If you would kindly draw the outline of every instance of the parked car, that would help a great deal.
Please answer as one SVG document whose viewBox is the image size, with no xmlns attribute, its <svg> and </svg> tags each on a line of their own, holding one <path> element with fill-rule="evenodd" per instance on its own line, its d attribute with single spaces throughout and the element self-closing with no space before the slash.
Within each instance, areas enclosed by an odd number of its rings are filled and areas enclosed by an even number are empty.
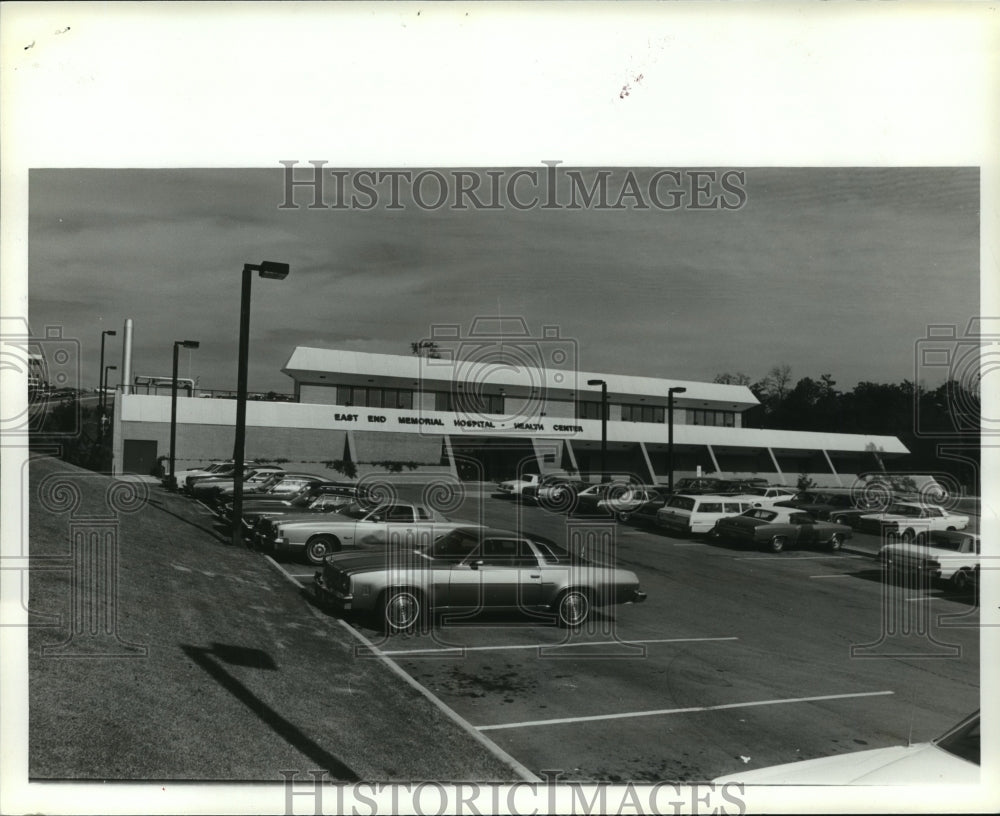
<svg viewBox="0 0 1000 816">
<path fill-rule="evenodd" d="M 234 463 L 230 460 L 213 462 L 203 468 L 197 468 L 180 471 L 175 471 L 173 484 L 169 482 L 170 478 L 168 470 L 162 481 L 165 487 L 176 489 L 185 485 L 187 477 L 192 476 L 199 476 L 218 475 L 233 471 Z M 169 463 L 167 463 L 167 467 L 169 470 Z"/>
<path fill-rule="evenodd" d="M 791 507 L 808 513 L 818 519 L 831 519 L 831 515 L 836 512 L 856 509 L 855 501 L 850 492 L 845 490 L 841 493 L 834 492 L 802 491 L 786 499 L 775 502 L 775 506 Z"/>
<path fill-rule="evenodd" d="M 840 550 L 844 542 L 852 536 L 852 530 L 848 526 L 815 519 L 807 513 L 790 508 L 770 507 L 757 507 L 738 515 L 719 519 L 711 533 L 721 539 L 763 547 L 777 553 L 793 546 L 808 546 L 824 544 L 834 551 Z"/>
<path fill-rule="evenodd" d="M 540 474 L 524 474 L 519 478 L 507 480 L 498 483 L 497 489 L 493 495 L 498 497 L 511 498 L 520 496 L 524 488 L 533 485 L 537 486 L 541 478 Z"/>
<path fill-rule="evenodd" d="M 729 479 L 702 476 L 704 477 L 685 477 L 677 481 L 674 488 L 674 492 L 688 495 L 707 494 L 735 494 L 744 492 L 747 488 L 767 486 L 768 482 L 765 478 Z"/>
<path fill-rule="evenodd" d="M 538 487 L 536 501 L 539 506 L 553 512 L 566 512 L 571 514 L 576 507 L 578 494 L 588 488 L 590 483 L 580 480 L 566 480 Z M 532 488 L 528 486 L 522 495 L 522 501 Z"/>
<path fill-rule="evenodd" d="M 959 531 L 944 531 L 936 530 L 915 541 L 888 544 L 881 549 L 879 556 L 884 575 L 889 578 L 905 574 L 919 574 L 932 581 L 946 582 L 957 591 L 965 591 L 973 585 L 978 585 L 980 562 L 980 538 L 978 534 Z"/>
<path fill-rule="evenodd" d="M 934 530 L 964 530 L 969 524 L 969 516 L 952 513 L 937 506 L 923 504 L 919 502 L 895 502 L 882 512 L 863 515 L 859 518 L 857 527 L 860 531 L 891 536 L 898 536 L 904 541 L 911 541 Z"/>
<path fill-rule="evenodd" d="M 178 482 L 182 491 L 190 494 L 195 486 L 207 481 L 219 482 L 232 481 L 235 468 L 232 462 L 228 462 L 224 468 L 218 471 L 210 473 L 197 473 L 186 476 L 183 483 Z M 251 473 L 258 472 L 283 472 L 283 468 L 266 465 L 248 464 L 244 465 L 244 480 L 248 478 Z"/>
<path fill-rule="evenodd" d="M 581 485 L 585 483 L 564 474 L 547 474 L 541 476 L 537 483 L 524 485 L 521 489 L 520 496 L 522 501 L 530 503 L 538 503 L 541 497 L 551 498 L 553 494 L 563 489 L 568 485 Z"/>
<path fill-rule="evenodd" d="M 347 549 L 382 547 L 388 544 L 404 544 L 410 541 L 429 540 L 436 534 L 448 531 L 465 522 L 451 521 L 437 511 L 420 504 L 397 502 L 374 507 L 364 504 L 355 503 L 321 519 L 283 522 L 276 524 L 272 542 L 261 541 L 263 549 L 273 549 L 277 554 L 305 557 L 310 564 L 321 564 L 327 555 Z"/>
<path fill-rule="evenodd" d="M 484 610 L 505 609 L 547 614 L 548 619 L 570 628 L 584 624 L 595 607 L 640 602 L 647 596 L 640 591 L 638 577 L 631 571 L 594 564 L 543 537 L 491 528 L 460 526 L 421 546 L 373 553 L 332 555 L 315 575 L 313 587 L 317 604 L 343 612 L 375 613 L 388 633 L 403 632 L 430 625 L 436 612 L 448 610 L 472 613 Z"/>
<path fill-rule="evenodd" d="M 741 496 L 752 497 L 756 506 L 760 506 L 771 505 L 792 498 L 795 494 L 795 489 L 779 486 L 768 486 L 764 485 L 758 486 L 748 485 L 743 487 L 738 491 Z"/>
<path fill-rule="evenodd" d="M 646 499 L 633 508 L 619 513 L 617 517 L 620 521 L 642 526 L 656 524 L 658 511 L 666 504 L 670 496 L 666 488 L 646 488 Z"/>
<path fill-rule="evenodd" d="M 592 485 L 579 492 L 576 498 L 576 506 L 570 510 L 571 514 L 587 516 L 617 516 L 622 513 L 629 513 L 651 497 L 651 493 L 640 485 L 618 481 L 612 481 Z"/>
<path fill-rule="evenodd" d="M 756 506 L 751 497 L 745 496 L 713 495 L 675 495 L 669 497 L 656 515 L 656 525 L 673 532 L 684 534 L 705 534 L 713 530 L 717 522 L 724 517 L 738 515 Z"/>
<path fill-rule="evenodd" d="M 253 541 L 255 532 L 259 529 L 263 532 L 260 522 L 266 519 L 279 521 L 307 520 L 315 518 L 317 513 L 333 513 L 344 509 L 356 501 L 356 496 L 352 494 L 343 495 L 323 493 L 315 496 L 305 495 L 291 501 L 284 501 L 277 504 L 271 503 L 264 504 L 250 503 L 254 505 L 244 509 L 243 520 L 243 527 Z"/>
<path fill-rule="evenodd" d="M 297 493 L 303 487 L 309 484 L 325 482 L 325 478 L 313 474 L 277 472 L 261 483 L 257 483 L 249 489 L 244 485 L 244 498 L 261 496 L 288 497 Z M 224 502 L 230 502 L 235 488 L 231 485 L 221 489 L 217 496 L 217 501 Z"/>
<path fill-rule="evenodd" d="M 231 474 L 226 476 L 201 478 L 195 477 L 192 483 L 192 477 L 187 478 L 189 495 L 204 501 L 212 501 L 223 489 L 233 486 L 235 479 Z M 248 468 L 244 470 L 243 479 L 244 490 L 251 492 L 257 487 L 268 483 L 275 474 L 284 474 L 283 469 L 273 466 L 262 465 Z"/>
<path fill-rule="evenodd" d="M 980 716 L 977 710 L 931 742 L 920 743 L 857 751 L 838 755 L 788 763 L 746 771 L 739 771 L 712 779 L 713 784 L 736 783 L 750 785 L 808 785 L 929 786 L 943 784 L 976 786 L 982 783 L 981 759 Z"/>
<path fill-rule="evenodd" d="M 324 498 L 323 506 L 345 506 L 357 501 L 363 494 L 357 486 L 338 482 L 309 482 L 292 495 L 272 494 L 250 494 L 243 503 L 243 512 L 245 521 L 258 514 L 273 510 L 279 511 L 289 508 L 306 508 L 318 498 Z M 219 515 L 225 519 L 231 519 L 233 507 L 231 500 L 220 504 L 218 508 Z"/>
</svg>

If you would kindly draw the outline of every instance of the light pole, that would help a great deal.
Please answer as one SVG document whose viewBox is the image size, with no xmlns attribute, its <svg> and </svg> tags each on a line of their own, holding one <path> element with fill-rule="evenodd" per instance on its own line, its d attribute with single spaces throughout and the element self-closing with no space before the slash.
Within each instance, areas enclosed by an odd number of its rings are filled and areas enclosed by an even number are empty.
<svg viewBox="0 0 1000 816">
<path fill-rule="evenodd" d="M 177 393 L 178 357 L 179 347 L 197 349 L 200 345 L 198 341 L 185 340 L 173 342 L 173 358 L 171 404 L 170 442 L 169 453 L 169 478 L 168 485 L 176 490 L 175 475 L 176 422 Z"/>
<path fill-rule="evenodd" d="M 103 386 L 104 367 L 105 345 L 106 336 L 116 336 L 116 330 L 104 330 L 101 336 L 101 350 L 99 374 L 99 383 L 100 391 L 98 403 L 99 423 L 104 414 L 105 408 L 105 396 Z"/>
<path fill-rule="evenodd" d="M 668 389 L 668 476 L 668 492 L 673 494 L 673 479 L 674 475 L 673 460 L 673 419 L 674 395 L 687 392 L 685 387 L 673 387 Z"/>
<path fill-rule="evenodd" d="M 257 271 L 262 278 L 282 280 L 288 276 L 290 270 L 288 264 L 263 260 L 259 265 L 245 264 L 243 270 L 241 297 L 237 397 L 236 425 L 234 447 L 234 478 L 232 528 L 232 545 L 241 545 L 242 539 L 243 480 L 245 447 L 248 354 L 252 272 Z"/>
<path fill-rule="evenodd" d="M 102 394 L 106 391 L 107 387 L 107 382 L 108 378 L 107 375 L 108 371 L 113 370 L 117 370 L 117 365 L 109 365 L 104 367 L 104 373 L 102 385 Z M 106 411 L 106 404 L 105 409 Z"/>
<path fill-rule="evenodd" d="M 603 483 L 608 481 L 607 467 L 607 423 L 608 419 L 607 386 L 606 381 L 599 379 L 589 379 L 587 385 L 594 386 L 601 386 L 602 393 L 601 434 L 601 471 L 602 475 L 601 480 Z"/>
</svg>

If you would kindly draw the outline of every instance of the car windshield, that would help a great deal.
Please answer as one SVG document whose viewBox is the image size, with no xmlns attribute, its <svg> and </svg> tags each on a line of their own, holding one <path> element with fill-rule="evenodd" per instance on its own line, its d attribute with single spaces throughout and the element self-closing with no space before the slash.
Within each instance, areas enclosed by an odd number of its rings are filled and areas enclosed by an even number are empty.
<svg viewBox="0 0 1000 816">
<path fill-rule="evenodd" d="M 686 496 L 672 496 L 667 503 L 667 507 L 689 510 L 693 509 L 696 500 Z"/>
</svg>

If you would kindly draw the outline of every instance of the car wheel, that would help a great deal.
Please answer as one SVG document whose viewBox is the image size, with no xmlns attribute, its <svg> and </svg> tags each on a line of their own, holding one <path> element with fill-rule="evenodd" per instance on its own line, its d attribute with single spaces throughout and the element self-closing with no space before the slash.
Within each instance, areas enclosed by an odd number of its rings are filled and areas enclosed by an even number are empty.
<svg viewBox="0 0 1000 816">
<path fill-rule="evenodd" d="M 340 543 L 334 536 L 322 535 L 310 539 L 307 543 L 305 551 L 306 559 L 312 564 L 317 565 L 321 565 L 327 555 L 340 549 Z"/>
<path fill-rule="evenodd" d="M 778 553 L 782 552 L 785 548 L 787 542 L 785 536 L 775 536 L 770 540 L 769 547 L 771 552 Z"/>
<path fill-rule="evenodd" d="M 627 511 L 621 511 L 616 514 L 618 521 L 623 522 L 627 522 L 631 517 L 631 513 Z"/>
<path fill-rule="evenodd" d="M 901 538 L 902 542 L 909 544 L 913 542 L 915 538 L 915 533 L 913 529 L 908 529 L 902 532 Z"/>
<path fill-rule="evenodd" d="M 591 605 L 590 600 L 586 592 L 576 589 L 571 589 L 562 594 L 557 603 L 557 613 L 559 626 L 566 628 L 574 628 L 583 624 L 589 616 Z"/>
<path fill-rule="evenodd" d="M 839 533 L 834 533 L 829 541 L 830 549 L 835 552 L 842 549 L 844 541 L 844 536 Z"/>
<path fill-rule="evenodd" d="M 412 631 L 420 620 L 422 612 L 422 605 L 420 597 L 413 590 L 405 589 L 395 589 L 384 593 L 382 606 L 384 627 L 387 633 L 395 633 Z"/>
<path fill-rule="evenodd" d="M 954 573 L 950 580 L 950 583 L 953 590 L 957 592 L 964 592 L 968 590 L 970 585 L 970 581 L 969 576 L 966 570 L 960 569 Z"/>
<path fill-rule="evenodd" d="M 948 531 L 956 531 L 956 528 L 953 526 L 949 526 L 945 529 Z"/>
</svg>

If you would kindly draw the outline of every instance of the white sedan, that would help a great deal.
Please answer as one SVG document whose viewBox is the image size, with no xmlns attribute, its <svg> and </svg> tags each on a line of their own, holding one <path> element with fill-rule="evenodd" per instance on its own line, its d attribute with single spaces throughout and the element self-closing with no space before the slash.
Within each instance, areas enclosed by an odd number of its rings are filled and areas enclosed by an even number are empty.
<svg viewBox="0 0 1000 816">
<path fill-rule="evenodd" d="M 968 516 L 952 513 L 936 506 L 923 504 L 918 502 L 894 502 L 884 512 L 862 515 L 858 521 L 858 529 L 864 532 L 894 536 L 899 535 L 903 541 L 912 541 L 933 531 L 946 531 L 964 530 L 968 525 L 970 520 Z"/>
<path fill-rule="evenodd" d="M 423 505 L 398 502 L 373 508 L 369 505 L 353 504 L 344 509 L 315 520 L 280 522 L 276 525 L 272 542 L 262 542 L 265 548 L 270 544 L 277 554 L 304 555 L 309 564 L 322 564 L 327 555 L 347 549 L 382 547 L 388 544 L 405 544 L 412 546 L 430 542 L 435 536 L 461 525 L 469 526 L 469 522 L 452 522 L 437 511 Z"/>
<path fill-rule="evenodd" d="M 536 486 L 540 484 L 540 474 L 524 474 L 521 478 L 517 479 L 506 480 L 499 483 L 495 495 L 498 496 L 509 497 L 520 496 L 525 487 L 533 485 Z"/>
<path fill-rule="evenodd" d="M 978 534 L 955 531 L 935 531 L 928 534 L 924 540 L 890 544 L 881 549 L 880 558 L 886 576 L 891 577 L 901 573 L 918 574 L 933 580 L 947 581 L 957 592 L 967 590 L 972 583 L 977 583 L 980 563 L 980 538 Z"/>
</svg>

